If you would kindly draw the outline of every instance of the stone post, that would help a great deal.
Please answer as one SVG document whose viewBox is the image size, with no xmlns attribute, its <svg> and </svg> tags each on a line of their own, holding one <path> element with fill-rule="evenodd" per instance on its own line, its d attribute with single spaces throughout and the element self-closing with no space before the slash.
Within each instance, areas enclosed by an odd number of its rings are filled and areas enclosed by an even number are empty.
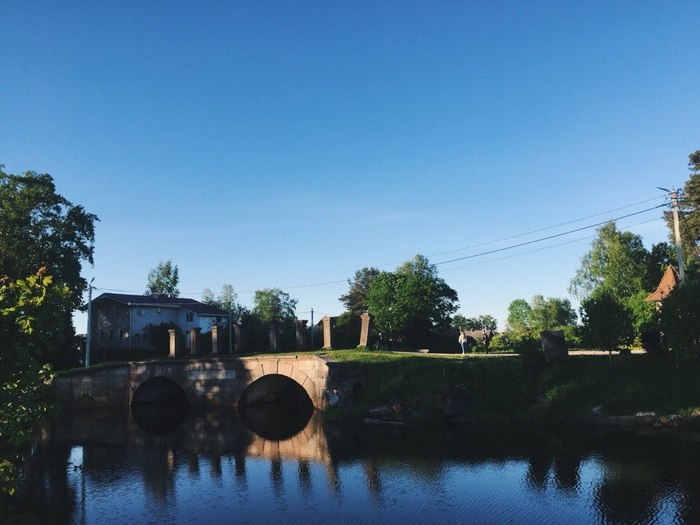
<svg viewBox="0 0 700 525">
<path fill-rule="evenodd" d="M 219 325 L 215 324 L 211 326 L 211 354 L 219 354 Z"/>
<path fill-rule="evenodd" d="M 242 353 L 245 351 L 244 336 L 244 332 L 243 328 L 241 324 L 238 323 L 233 325 L 235 346 L 234 344 L 234 352 L 238 353 Z"/>
<path fill-rule="evenodd" d="M 179 346 L 179 339 L 177 335 L 177 331 L 174 329 L 169 329 L 169 356 L 174 357 L 179 354 L 180 349 Z"/>
<path fill-rule="evenodd" d="M 296 331 L 296 336 L 297 350 L 306 350 L 306 342 L 307 320 L 295 319 Z"/>
<path fill-rule="evenodd" d="M 371 332 L 371 324 L 372 318 L 368 312 L 364 312 L 361 316 L 361 328 L 359 345 L 357 346 L 368 348 Z"/>
<path fill-rule="evenodd" d="M 323 327 L 323 340 L 324 342 L 323 349 L 332 349 L 332 318 L 328 316 L 324 316 L 322 319 Z"/>
<path fill-rule="evenodd" d="M 270 321 L 269 324 L 270 352 L 276 352 L 280 351 L 279 345 L 280 341 L 280 332 L 279 325 L 277 321 Z"/>
<path fill-rule="evenodd" d="M 201 328 L 197 327 L 190 329 L 190 354 L 195 355 L 198 353 L 200 341 Z"/>
</svg>

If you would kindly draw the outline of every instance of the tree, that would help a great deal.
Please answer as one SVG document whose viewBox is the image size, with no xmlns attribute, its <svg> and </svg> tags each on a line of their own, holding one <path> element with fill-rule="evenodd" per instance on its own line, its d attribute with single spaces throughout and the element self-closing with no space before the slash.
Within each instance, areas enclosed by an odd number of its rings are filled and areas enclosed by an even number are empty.
<svg viewBox="0 0 700 525">
<path fill-rule="evenodd" d="M 529 319 L 531 311 L 531 308 L 528 302 L 524 299 L 519 298 L 511 302 L 508 308 L 508 312 L 507 323 L 510 330 L 517 331 L 523 330 L 529 327 Z"/>
<path fill-rule="evenodd" d="M 544 299 L 543 295 L 535 295 L 531 302 L 531 308 L 529 318 L 529 328 L 537 333 L 544 331 L 575 324 L 576 320 L 576 314 L 568 299 L 552 298 Z"/>
<path fill-rule="evenodd" d="M 69 293 L 63 298 L 54 312 L 60 322 L 53 324 L 51 333 L 42 338 L 41 353 L 56 362 L 62 358 L 59 351 L 73 345 L 74 332 L 71 313 L 80 306 L 87 284 L 81 273 L 83 262 L 93 264 L 94 242 L 94 224 L 98 219 L 96 215 L 86 212 L 82 206 L 74 205 L 57 192 L 51 175 L 29 171 L 22 175 L 6 174 L 0 164 L 0 276 L 5 275 L 11 280 L 23 279 L 33 274 L 41 267 L 45 267 L 58 286 L 67 286 Z"/>
<path fill-rule="evenodd" d="M 677 357 L 696 359 L 700 358 L 700 280 L 696 279 L 687 281 L 684 285 L 675 287 L 668 297 L 664 300 L 661 312 L 661 330 L 663 334 L 663 346 L 673 355 Z"/>
<path fill-rule="evenodd" d="M 393 344 L 417 347 L 426 345 L 441 332 L 449 329 L 451 316 L 457 309 L 457 293 L 438 277 L 436 266 L 429 263 L 427 258 L 417 254 L 414 258 L 404 263 L 394 272 L 381 272 L 371 280 L 367 295 L 367 304 L 370 312 L 374 317 L 376 329 Z"/>
<path fill-rule="evenodd" d="M 601 288 L 583 300 L 581 308 L 582 332 L 584 343 L 593 348 L 599 348 L 611 352 L 618 349 L 622 346 L 631 344 L 634 338 L 633 323 L 632 315 L 626 306 L 617 299 L 613 292 L 605 288 Z"/>
<path fill-rule="evenodd" d="M 58 314 L 72 292 L 68 286 L 54 284 L 52 277 L 45 274 L 46 268 L 41 268 L 38 272 L 26 278 L 13 280 L 7 277 L 0 278 L 0 340 L 2 344 L 0 355 L 0 441 L 0 493 L 13 493 L 15 484 L 15 470 L 20 459 L 23 447 L 30 442 L 42 425 L 46 415 L 52 408 L 50 383 L 53 376 L 50 366 L 41 364 L 41 355 L 47 339 L 63 321 Z"/>
<path fill-rule="evenodd" d="M 346 310 L 357 315 L 367 311 L 367 294 L 371 280 L 381 273 L 376 267 L 365 267 L 355 272 L 354 279 L 348 279 L 348 283 L 350 287 L 347 293 L 338 298 L 345 306 Z"/>
<path fill-rule="evenodd" d="M 232 285 L 228 284 L 223 284 L 221 292 L 217 297 L 210 289 L 205 288 L 202 293 L 202 302 L 209 305 L 215 306 L 223 310 L 231 313 L 232 322 L 239 322 L 241 319 L 244 312 L 244 308 L 237 300 L 238 297 Z"/>
<path fill-rule="evenodd" d="M 173 265 L 171 259 L 165 262 L 161 262 L 153 269 L 149 272 L 146 290 L 146 294 L 160 294 L 172 297 L 178 297 L 180 292 L 177 287 L 179 282 L 179 271 L 177 265 Z"/>
<path fill-rule="evenodd" d="M 682 246 L 691 274 L 700 264 L 700 254 L 698 248 L 700 241 L 700 150 L 697 150 L 689 155 L 688 167 L 691 174 L 685 183 L 679 199 L 679 206 L 681 214 L 681 222 L 680 226 Z M 672 212 L 665 212 L 665 217 L 670 229 L 670 240 L 675 243 Z"/>
<path fill-rule="evenodd" d="M 591 295 L 596 289 L 604 287 L 619 298 L 627 298 L 644 289 L 649 280 L 647 276 L 648 262 L 649 255 L 642 242 L 641 237 L 630 232 L 621 232 L 617 230 L 614 222 L 610 222 L 598 229 L 596 238 L 592 243 L 590 251 L 585 254 L 581 260 L 581 265 L 571 282 L 569 291 L 579 298 L 585 298 Z"/>
<path fill-rule="evenodd" d="M 289 321 L 294 320 L 297 300 L 290 297 L 290 295 L 277 288 L 273 288 L 255 291 L 253 313 L 258 316 L 267 321 Z"/>
</svg>

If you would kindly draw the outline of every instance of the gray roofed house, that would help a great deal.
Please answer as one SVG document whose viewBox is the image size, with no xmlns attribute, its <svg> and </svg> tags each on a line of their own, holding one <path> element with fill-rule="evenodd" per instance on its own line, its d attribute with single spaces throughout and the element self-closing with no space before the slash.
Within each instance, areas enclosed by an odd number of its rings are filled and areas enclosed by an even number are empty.
<svg viewBox="0 0 700 525">
<path fill-rule="evenodd" d="M 92 348 L 97 351 L 142 349 L 154 347 L 148 337 L 148 326 L 164 323 L 174 323 L 184 332 L 192 328 L 201 328 L 203 332 L 208 332 L 214 323 L 228 323 L 228 312 L 192 299 L 162 295 L 140 295 L 109 293 L 104 293 L 92 300 Z"/>
</svg>

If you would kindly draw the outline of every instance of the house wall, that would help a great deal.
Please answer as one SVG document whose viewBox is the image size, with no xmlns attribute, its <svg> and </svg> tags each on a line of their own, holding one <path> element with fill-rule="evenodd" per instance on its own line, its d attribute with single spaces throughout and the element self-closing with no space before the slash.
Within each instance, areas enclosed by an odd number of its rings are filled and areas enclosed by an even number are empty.
<svg viewBox="0 0 700 525">
<path fill-rule="evenodd" d="M 129 324 L 129 310 L 126 305 L 110 299 L 105 299 L 99 301 L 93 302 L 92 309 L 92 348 L 98 351 L 102 351 L 129 348 L 129 339 L 131 336 Z"/>
</svg>

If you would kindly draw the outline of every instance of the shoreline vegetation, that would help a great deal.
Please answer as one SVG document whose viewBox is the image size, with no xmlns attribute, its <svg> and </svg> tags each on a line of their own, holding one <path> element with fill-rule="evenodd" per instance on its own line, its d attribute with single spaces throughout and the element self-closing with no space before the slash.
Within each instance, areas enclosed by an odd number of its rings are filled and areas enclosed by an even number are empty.
<svg viewBox="0 0 700 525">
<path fill-rule="evenodd" d="M 405 352 L 378 352 L 357 349 L 326 351 L 327 357 L 359 367 L 363 379 L 348 399 L 339 398 L 323 415 L 328 419 L 364 420 L 368 424 L 418 425 L 446 423 L 505 424 L 575 424 L 634 427 L 700 427 L 700 363 L 640 353 L 604 355 L 572 355 L 563 361 L 546 363 L 539 356 L 489 355 L 422 354 Z"/>
</svg>

